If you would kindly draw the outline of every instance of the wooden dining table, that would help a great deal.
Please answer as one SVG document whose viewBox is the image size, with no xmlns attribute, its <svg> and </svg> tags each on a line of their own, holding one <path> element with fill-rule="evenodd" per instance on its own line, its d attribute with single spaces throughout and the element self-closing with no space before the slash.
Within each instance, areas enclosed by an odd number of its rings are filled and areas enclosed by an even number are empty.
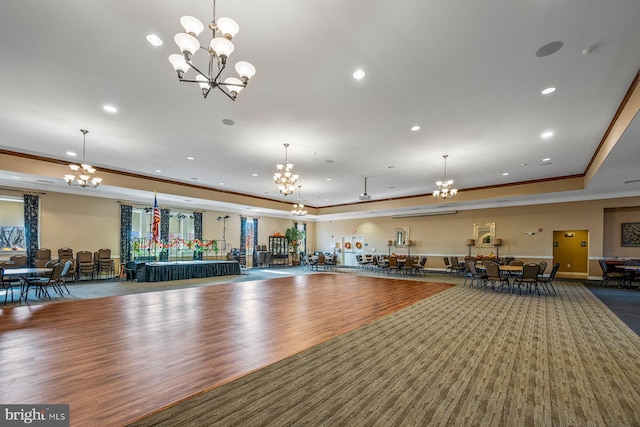
<svg viewBox="0 0 640 427">
<path fill-rule="evenodd" d="M 523 270 L 524 265 L 499 265 L 499 270 L 501 271 L 512 272 L 516 272 L 521 273 Z M 485 270 L 485 268 L 484 264 L 476 264 L 476 269 Z"/>
</svg>

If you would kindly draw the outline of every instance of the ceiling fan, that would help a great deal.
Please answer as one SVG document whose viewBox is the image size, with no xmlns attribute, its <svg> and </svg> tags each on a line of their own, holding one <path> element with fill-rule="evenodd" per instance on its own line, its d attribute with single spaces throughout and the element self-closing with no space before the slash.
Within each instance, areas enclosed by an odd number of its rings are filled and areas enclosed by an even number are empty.
<svg viewBox="0 0 640 427">
<path fill-rule="evenodd" d="M 365 175 L 364 180 L 364 193 L 360 195 L 359 196 L 359 200 L 364 201 L 372 200 L 371 199 L 371 195 L 367 194 L 367 178 Z"/>
</svg>

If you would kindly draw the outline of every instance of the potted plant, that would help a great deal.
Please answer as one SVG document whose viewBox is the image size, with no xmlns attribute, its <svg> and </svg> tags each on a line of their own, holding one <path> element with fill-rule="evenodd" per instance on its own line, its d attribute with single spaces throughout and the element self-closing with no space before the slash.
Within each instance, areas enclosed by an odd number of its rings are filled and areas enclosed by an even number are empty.
<svg viewBox="0 0 640 427">
<path fill-rule="evenodd" d="M 304 232 L 299 230 L 295 227 L 292 226 L 286 230 L 285 235 L 293 251 L 292 261 L 293 265 L 299 265 L 300 262 L 298 248 L 304 238 Z"/>
</svg>

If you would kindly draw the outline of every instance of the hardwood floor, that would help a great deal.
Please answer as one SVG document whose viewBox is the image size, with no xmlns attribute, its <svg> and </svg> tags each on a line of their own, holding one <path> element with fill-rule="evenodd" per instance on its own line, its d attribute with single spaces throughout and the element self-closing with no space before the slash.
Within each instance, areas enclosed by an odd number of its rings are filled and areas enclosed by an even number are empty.
<svg viewBox="0 0 640 427">
<path fill-rule="evenodd" d="M 123 425 L 198 393 L 218 386 L 389 314 L 448 288 L 453 285 L 392 279 L 330 274 L 315 274 L 302 276 L 76 301 L 46 305 L 13 307 L 0 310 L 0 387 L 3 403 L 70 403 L 70 421 L 73 426 L 106 426 Z"/>
</svg>

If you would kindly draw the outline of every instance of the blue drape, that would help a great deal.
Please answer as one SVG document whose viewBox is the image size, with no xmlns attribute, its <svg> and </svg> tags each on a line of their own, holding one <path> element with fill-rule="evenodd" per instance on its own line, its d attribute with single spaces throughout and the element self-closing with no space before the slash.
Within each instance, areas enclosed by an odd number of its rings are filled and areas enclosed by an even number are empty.
<svg viewBox="0 0 640 427">
<path fill-rule="evenodd" d="M 39 244 L 38 234 L 39 222 L 39 196 L 36 195 L 24 194 L 24 219 L 25 237 L 27 261 L 27 266 L 33 266 Z"/>
<path fill-rule="evenodd" d="M 170 217 L 170 209 L 165 208 L 161 208 L 160 211 L 161 222 L 160 223 L 160 241 L 164 243 L 169 242 Z M 160 253 L 160 261 L 168 261 L 168 249 L 162 249 Z"/>
<path fill-rule="evenodd" d="M 246 254 L 246 230 L 247 218 L 245 217 L 241 217 L 241 227 L 240 246 L 240 250 L 241 254 Z"/>
<path fill-rule="evenodd" d="M 194 235 L 195 239 L 202 240 L 203 238 L 203 216 L 201 212 L 193 212 L 194 220 Z M 198 260 L 202 260 L 203 256 L 202 252 L 200 251 L 198 252 L 194 252 L 193 259 Z"/>
<path fill-rule="evenodd" d="M 121 204 L 120 221 L 120 262 L 122 266 L 132 259 L 131 252 L 131 245 L 132 241 L 131 237 L 132 227 L 132 216 L 133 206 Z"/>
</svg>

